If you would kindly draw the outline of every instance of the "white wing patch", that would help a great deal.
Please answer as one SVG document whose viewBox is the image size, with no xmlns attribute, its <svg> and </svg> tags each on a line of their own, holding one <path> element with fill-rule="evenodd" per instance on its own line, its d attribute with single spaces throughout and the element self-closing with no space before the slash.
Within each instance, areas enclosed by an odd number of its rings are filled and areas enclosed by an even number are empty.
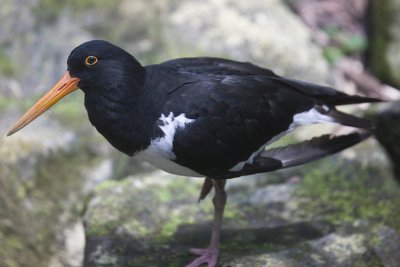
<svg viewBox="0 0 400 267">
<path fill-rule="evenodd" d="M 257 151 L 253 152 L 247 160 L 240 162 L 231 168 L 230 171 L 239 171 L 243 168 L 245 164 L 252 164 L 254 157 L 264 150 L 266 146 L 276 141 L 285 135 L 291 132 L 296 128 L 300 126 L 313 124 L 325 122 L 335 123 L 334 119 L 326 115 L 321 114 L 317 109 L 313 108 L 309 110 L 295 115 L 294 114 L 293 121 L 289 126 L 288 130 L 279 134 L 275 136 L 265 144 L 260 147 Z M 329 108 L 324 106 L 323 108 Z"/>
<path fill-rule="evenodd" d="M 152 140 L 151 144 L 158 152 L 161 155 L 172 160 L 176 159 L 176 155 L 173 152 L 173 142 L 176 131 L 179 128 L 185 128 L 185 125 L 194 121 L 195 120 L 186 118 L 185 114 L 181 114 L 175 118 L 172 112 L 166 117 L 163 113 L 159 119 L 165 124 L 162 126 L 160 126 L 161 130 L 164 132 L 165 136 L 161 138 L 159 138 Z"/>
<path fill-rule="evenodd" d="M 184 129 L 186 125 L 195 121 L 194 119 L 186 118 L 185 114 L 181 114 L 175 117 L 172 112 L 166 117 L 163 113 L 159 119 L 165 124 L 159 127 L 163 132 L 165 136 L 158 138 L 152 140 L 150 146 L 144 150 L 136 154 L 136 157 L 143 160 L 148 162 L 152 165 L 167 172 L 179 175 L 201 177 L 205 176 L 200 174 L 199 174 L 190 169 L 178 164 L 172 161 L 176 159 L 176 155 L 173 152 L 173 143 L 176 132 L 178 128 Z"/>
<path fill-rule="evenodd" d="M 293 122 L 292 123 L 289 127 L 289 131 L 293 130 L 299 126 L 306 125 L 310 125 L 312 124 L 326 122 L 335 123 L 334 119 L 333 118 L 326 115 L 320 113 L 317 109 L 313 108 L 308 111 L 296 114 L 293 118 Z M 326 108 L 328 107 L 324 107 L 322 108 Z"/>
</svg>

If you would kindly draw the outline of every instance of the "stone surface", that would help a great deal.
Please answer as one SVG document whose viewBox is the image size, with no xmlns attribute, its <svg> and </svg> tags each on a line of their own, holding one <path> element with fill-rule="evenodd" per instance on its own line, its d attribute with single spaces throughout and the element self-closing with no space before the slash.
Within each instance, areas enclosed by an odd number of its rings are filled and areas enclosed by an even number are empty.
<svg viewBox="0 0 400 267">
<path fill-rule="evenodd" d="M 233 266 L 237 267 L 242 266 L 282 266 L 286 267 L 297 266 L 349 266 L 377 266 L 394 267 L 398 265 L 399 259 L 396 252 L 399 244 L 398 241 L 399 234 L 392 229 L 380 226 L 372 226 L 362 222 L 359 222 L 354 224 L 341 227 L 323 237 L 310 241 L 302 242 L 290 248 L 281 251 L 241 257 L 233 255 L 224 256 L 221 260 L 221 266 Z M 396 243 L 396 245 L 386 247 L 394 257 L 390 257 L 381 253 L 377 252 L 376 247 L 384 247 L 388 242 Z M 389 238 L 390 234 L 395 234 Z"/>
<path fill-rule="evenodd" d="M 15 115 L 3 112 L 4 117 L 0 119 L 0 187 L 0 266 L 80 266 L 83 256 L 84 238 L 76 238 L 84 233 L 82 227 L 80 232 L 70 230 L 71 224 L 75 224 L 83 210 L 85 193 L 84 185 L 94 178 L 85 174 L 92 173 L 91 168 L 98 169 L 100 154 L 93 154 L 90 142 L 82 141 L 77 132 L 71 129 L 67 130 L 58 123 L 46 116 L 28 127 L 24 133 L 18 133 L 11 137 L 5 137 L 5 133 Z M 70 244 L 73 237 L 73 246 Z"/>
<path fill-rule="evenodd" d="M 399 191 L 386 168 L 377 168 L 383 164 L 382 152 L 370 154 L 371 144 L 366 144 L 352 151 L 312 164 L 271 174 L 259 175 L 230 180 L 227 185 L 228 201 L 222 236 L 221 255 L 218 266 L 387 266 L 396 266 L 397 250 L 400 245 L 398 211 L 400 202 Z M 150 176 L 136 175 L 120 181 L 108 181 L 98 185 L 94 195 L 88 203 L 85 215 L 86 238 L 85 267 L 99 266 L 182 266 L 193 258 L 187 251 L 191 247 L 203 247 L 207 245 L 210 233 L 212 209 L 209 197 L 200 203 L 196 203 L 202 179 L 177 177 L 156 170 Z M 281 181 L 277 185 L 271 181 Z"/>
<path fill-rule="evenodd" d="M 294 15 L 283 2 L 279 0 L 260 1 L 206 0 L 204 1 L 184 1 L 171 15 L 171 27 L 167 29 L 167 34 L 171 39 L 168 43 L 172 54 L 180 56 L 184 55 L 188 56 L 199 55 L 220 56 L 245 61 L 249 61 L 274 70 L 279 74 L 321 83 L 328 81 L 328 69 L 320 49 L 312 42 L 310 31 L 299 18 Z"/>
</svg>

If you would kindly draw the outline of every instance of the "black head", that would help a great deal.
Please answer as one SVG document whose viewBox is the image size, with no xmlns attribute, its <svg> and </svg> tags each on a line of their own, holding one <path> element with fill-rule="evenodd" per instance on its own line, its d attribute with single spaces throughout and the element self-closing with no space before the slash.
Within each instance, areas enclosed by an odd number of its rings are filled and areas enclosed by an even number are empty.
<svg viewBox="0 0 400 267">
<path fill-rule="evenodd" d="M 71 53 L 67 62 L 68 70 L 55 86 L 30 109 L 19 120 L 11 129 L 7 135 L 11 135 L 21 129 L 32 121 L 66 95 L 80 88 L 84 91 L 86 95 L 90 94 L 93 96 L 106 93 L 109 97 L 119 93 L 122 96 L 124 90 L 131 94 L 136 94 L 134 88 L 139 88 L 143 81 L 143 76 L 144 69 L 134 57 L 122 49 L 108 42 L 100 40 L 93 40 L 82 44 L 75 48 Z"/>
<path fill-rule="evenodd" d="M 84 91 L 90 90 L 111 89 L 115 89 L 114 87 L 119 85 L 135 73 L 144 69 L 139 62 L 130 54 L 121 48 L 106 41 L 100 40 L 93 40 L 84 43 L 75 48 L 70 54 L 67 62 L 69 74 L 73 77 L 79 78 L 78 86 Z"/>
</svg>

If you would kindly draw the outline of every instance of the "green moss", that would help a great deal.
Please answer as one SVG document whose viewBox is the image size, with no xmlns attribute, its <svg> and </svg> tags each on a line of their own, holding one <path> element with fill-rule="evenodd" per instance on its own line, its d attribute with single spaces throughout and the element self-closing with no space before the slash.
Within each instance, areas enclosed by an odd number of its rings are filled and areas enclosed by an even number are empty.
<svg viewBox="0 0 400 267">
<path fill-rule="evenodd" d="M 364 52 L 367 47 L 367 40 L 365 36 L 360 34 L 349 33 L 337 25 L 327 25 L 324 29 L 325 33 L 329 36 L 331 45 L 327 46 L 323 48 L 323 54 L 325 58 L 328 62 L 333 64 L 347 55 L 351 55 L 357 53 Z"/>
<path fill-rule="evenodd" d="M 182 255 L 171 253 L 170 255 L 166 255 L 165 253 L 157 251 L 153 251 L 152 253 L 139 255 L 135 257 L 134 256 L 134 260 L 121 264 L 121 266 L 131 267 L 154 266 L 177 267 L 183 266 L 188 260 L 184 261 Z"/>
<path fill-rule="evenodd" d="M 370 253 L 366 254 L 368 255 L 363 255 L 356 259 L 352 264 L 353 267 L 380 267 L 384 266 L 384 265 L 381 260 L 377 255 Z"/>
<path fill-rule="evenodd" d="M 120 184 L 121 183 L 115 180 L 107 180 L 101 183 L 97 186 L 96 185 L 95 191 L 97 192 L 101 192 L 101 191 L 110 189 Z"/>
<path fill-rule="evenodd" d="M 165 184 L 159 182 L 152 184 L 152 178 L 147 178 L 142 181 L 139 177 L 133 177 L 129 179 L 118 181 L 107 181 L 100 184 L 96 189 L 95 205 L 90 207 L 86 214 L 87 222 L 87 232 L 88 236 L 103 236 L 116 235 L 116 229 L 130 235 L 135 239 L 139 238 L 143 238 L 147 239 L 149 243 L 157 247 L 161 247 L 176 242 L 175 235 L 183 225 L 188 226 L 192 224 L 203 224 L 212 220 L 213 216 L 213 207 L 209 198 L 199 204 L 196 201 L 201 185 L 200 181 L 195 181 L 180 177 L 169 177 Z M 244 216 L 238 208 L 232 203 L 228 203 L 225 215 L 226 220 L 234 220 L 236 225 L 244 220 Z M 206 230 L 208 237 L 209 233 L 209 226 Z M 138 183 L 134 182 L 138 179 Z M 97 201 L 101 198 L 101 202 Z"/>
<path fill-rule="evenodd" d="M 7 266 L 46 266 L 53 254 L 56 235 L 70 223 L 74 221 L 81 212 L 82 206 L 79 201 L 82 185 L 82 165 L 86 168 L 93 164 L 92 155 L 88 155 L 84 149 L 64 151 L 55 151 L 43 153 L 38 149 L 33 149 L 22 144 L 14 144 L 12 148 L 3 145 L 0 151 L 1 156 L 0 167 L 0 183 L 1 187 L 0 194 L 0 227 L 1 237 L 0 263 L 8 262 Z M 9 153 L 16 153 L 15 156 Z"/>
<path fill-rule="evenodd" d="M 8 97 L 0 96 L 0 111 L 3 112 L 7 110 L 11 105 L 15 105 L 14 101 L 10 100 Z"/>
<path fill-rule="evenodd" d="M 360 219 L 364 219 L 379 222 L 400 230 L 400 189 L 391 176 L 387 169 L 383 167 L 373 166 L 364 166 L 358 163 L 337 158 L 337 160 L 327 161 L 323 161 L 306 173 L 303 182 L 300 186 L 298 193 L 303 197 L 307 199 L 302 205 L 310 214 L 317 214 L 316 216 L 335 224 L 341 224 L 344 222 L 353 222 Z"/>
<path fill-rule="evenodd" d="M 11 59 L 0 47 L 0 74 L 1 74 L 8 77 L 13 75 L 15 72 L 15 67 Z"/>
</svg>

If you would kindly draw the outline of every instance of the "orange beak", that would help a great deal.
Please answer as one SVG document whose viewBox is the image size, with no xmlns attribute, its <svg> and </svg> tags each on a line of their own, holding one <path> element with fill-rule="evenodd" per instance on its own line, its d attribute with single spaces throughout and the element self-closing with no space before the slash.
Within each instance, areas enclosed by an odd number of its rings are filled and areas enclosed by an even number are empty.
<svg viewBox="0 0 400 267">
<path fill-rule="evenodd" d="M 20 130 L 31 122 L 40 115 L 47 110 L 62 98 L 68 94 L 78 89 L 77 85 L 80 79 L 71 77 L 68 71 L 65 74 L 47 94 L 46 94 L 20 118 L 10 130 L 6 135 L 9 136 Z"/>
</svg>

